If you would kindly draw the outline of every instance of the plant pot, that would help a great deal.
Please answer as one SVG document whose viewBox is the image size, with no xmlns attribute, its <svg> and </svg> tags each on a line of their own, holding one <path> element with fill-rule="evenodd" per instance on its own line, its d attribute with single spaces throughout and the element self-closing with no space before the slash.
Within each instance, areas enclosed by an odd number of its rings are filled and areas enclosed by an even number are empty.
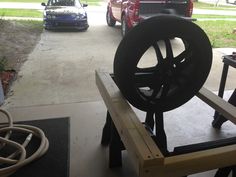
<svg viewBox="0 0 236 177">
<path fill-rule="evenodd" d="M 16 76 L 16 71 L 14 70 L 3 70 L 5 71 L 1 71 L 0 74 L 1 83 L 4 95 L 5 96 L 6 96 L 8 92 L 13 81 L 15 80 Z"/>
</svg>

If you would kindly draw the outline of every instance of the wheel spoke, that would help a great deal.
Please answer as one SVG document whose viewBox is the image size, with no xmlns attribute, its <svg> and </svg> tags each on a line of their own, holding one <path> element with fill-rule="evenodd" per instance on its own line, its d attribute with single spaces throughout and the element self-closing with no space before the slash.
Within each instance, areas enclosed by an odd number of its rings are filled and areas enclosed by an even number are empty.
<svg viewBox="0 0 236 177">
<path fill-rule="evenodd" d="M 175 73 L 176 74 L 177 74 L 187 68 L 191 65 L 191 60 L 185 60 L 184 62 L 176 63 L 176 67 L 174 71 Z"/>
<path fill-rule="evenodd" d="M 167 96 L 167 94 L 170 88 L 170 84 L 168 82 L 164 84 L 162 88 L 162 92 L 160 96 L 161 100 L 162 99 Z"/>
<path fill-rule="evenodd" d="M 153 78 L 155 67 L 151 67 L 147 68 L 137 68 L 137 70 L 135 74 L 134 73 L 135 80 L 135 82 L 139 88 L 140 87 L 150 86 L 153 81 Z"/>
<path fill-rule="evenodd" d="M 161 63 L 163 59 L 163 57 L 160 49 L 156 41 L 153 45 L 153 46 L 155 50 L 156 55 L 158 63 Z"/>
<path fill-rule="evenodd" d="M 175 56 L 174 63 L 177 64 L 184 60 L 184 58 L 186 62 L 187 58 L 191 57 L 192 55 L 191 49 L 189 48 L 187 49 L 181 53 L 176 57 Z"/>
<path fill-rule="evenodd" d="M 154 100 L 160 92 L 162 88 L 162 84 L 159 84 L 154 87 L 156 88 L 154 88 L 152 93 L 150 97 L 150 100 Z"/>
<path fill-rule="evenodd" d="M 152 67 L 141 68 L 137 68 L 136 71 L 136 73 L 153 73 L 155 70 L 156 66 L 152 66 Z"/>
<path fill-rule="evenodd" d="M 171 44 L 170 39 L 165 39 L 164 42 L 165 42 L 166 50 L 166 58 L 169 59 L 173 59 L 174 57 L 173 56 L 173 52 Z"/>
</svg>

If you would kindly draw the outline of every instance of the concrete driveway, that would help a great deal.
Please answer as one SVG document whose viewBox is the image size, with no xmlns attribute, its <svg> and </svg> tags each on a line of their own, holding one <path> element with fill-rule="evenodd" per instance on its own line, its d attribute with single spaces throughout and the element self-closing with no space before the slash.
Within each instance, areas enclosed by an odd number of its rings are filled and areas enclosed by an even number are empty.
<svg viewBox="0 0 236 177">
<path fill-rule="evenodd" d="M 19 78 L 14 84 L 12 88 L 13 94 L 6 101 L 5 107 L 15 107 L 56 104 L 84 102 L 91 101 L 96 101 L 101 99 L 95 84 L 95 80 L 94 73 L 96 69 L 103 69 L 112 72 L 113 59 L 117 47 L 121 39 L 120 27 L 119 23 L 115 28 L 108 27 L 106 24 L 105 17 L 106 6 L 100 6 L 98 7 L 88 7 L 88 15 L 90 27 L 87 32 L 60 32 L 44 31 L 41 36 L 41 39 L 23 66 L 19 74 Z M 211 74 L 205 86 L 214 91 L 218 90 L 219 83 L 222 69 L 222 64 L 221 60 L 222 52 L 214 50 L 214 61 Z M 230 69 L 227 89 L 233 89 L 236 85 L 236 80 L 235 78 L 236 72 Z"/>
<path fill-rule="evenodd" d="M 13 86 L 13 95 L 6 100 L 7 104 L 11 107 L 52 104 L 68 103 L 88 101 L 96 100 L 100 97 L 95 85 L 94 78 L 95 69 L 99 68 L 103 68 L 109 71 L 112 71 L 113 58 L 117 47 L 121 39 L 119 28 L 108 28 L 105 23 L 105 12 L 104 14 L 101 6 L 100 9 L 92 9 L 93 12 L 89 13 L 89 22 L 90 26 L 87 32 L 60 32 L 44 31 L 41 36 L 41 40 L 29 56 L 27 62 L 23 65 L 18 79 Z"/>
</svg>

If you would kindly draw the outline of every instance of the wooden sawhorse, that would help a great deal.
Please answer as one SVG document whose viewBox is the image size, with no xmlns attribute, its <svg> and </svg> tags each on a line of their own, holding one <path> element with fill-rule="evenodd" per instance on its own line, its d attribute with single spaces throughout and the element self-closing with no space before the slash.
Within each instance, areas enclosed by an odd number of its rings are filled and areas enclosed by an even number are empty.
<svg viewBox="0 0 236 177">
<path fill-rule="evenodd" d="M 228 70 L 229 66 L 236 69 L 236 61 L 233 57 L 233 55 L 226 55 L 224 56 L 222 61 L 224 65 L 223 64 L 223 68 L 221 78 L 218 94 L 219 97 L 223 98 L 225 87 L 226 82 L 228 73 Z M 214 119 L 212 123 L 213 127 L 217 128 L 219 129 L 222 125 L 223 123 L 227 121 L 227 120 L 224 116 L 220 114 L 216 111 L 215 110 Z M 228 101 L 228 102 L 234 106 L 236 106 L 236 89 L 235 89 Z"/>
<path fill-rule="evenodd" d="M 200 172 L 226 167 L 232 166 L 236 164 L 236 143 L 227 143 L 223 146 L 208 149 L 168 156 L 164 156 L 160 149 L 153 140 L 149 133 L 140 121 L 135 113 L 120 92 L 109 73 L 100 71 L 96 71 L 96 83 L 108 110 L 107 121 L 103 131 L 102 145 L 110 145 L 110 167 L 119 166 L 121 165 L 121 150 L 125 148 L 127 150 L 136 172 L 139 177 L 181 177 Z M 236 124 L 236 108 L 205 88 L 202 88 L 197 95 L 201 99 L 231 121 Z"/>
</svg>

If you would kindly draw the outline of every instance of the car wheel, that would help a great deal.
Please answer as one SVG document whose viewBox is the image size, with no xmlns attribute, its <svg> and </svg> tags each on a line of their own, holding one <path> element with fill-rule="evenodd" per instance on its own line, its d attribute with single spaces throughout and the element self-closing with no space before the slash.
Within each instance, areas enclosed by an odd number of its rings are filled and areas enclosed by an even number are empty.
<svg viewBox="0 0 236 177">
<path fill-rule="evenodd" d="M 89 26 L 90 25 L 87 26 L 83 29 L 80 31 L 84 31 L 84 32 L 88 30 Z"/>
<path fill-rule="evenodd" d="M 122 17 L 121 26 L 121 33 L 123 37 L 128 33 L 129 29 L 127 25 L 126 19 L 124 14 Z"/>
<path fill-rule="evenodd" d="M 141 110 L 154 112 L 157 111 L 163 112 L 171 110 L 180 106 L 192 98 L 200 89 L 204 83 L 210 71 L 212 60 L 212 50 L 210 41 L 204 31 L 194 23 L 178 17 L 167 15 L 159 15 L 145 20 L 134 28 L 124 36 L 116 52 L 113 67 L 114 75 L 114 79 L 121 92 L 129 102 L 135 107 Z M 153 62 L 147 65 L 145 54 L 149 47 L 154 54 L 147 58 L 149 59 L 153 57 Z M 182 49 L 174 47 L 174 43 L 169 39 L 173 37 L 178 38 L 179 44 L 184 47 L 180 48 Z"/>
<path fill-rule="evenodd" d="M 106 19 L 108 26 L 112 26 L 111 27 L 115 26 L 116 22 L 116 19 L 115 21 L 111 15 L 111 10 L 110 12 L 109 8 L 107 8 Z"/>
</svg>

